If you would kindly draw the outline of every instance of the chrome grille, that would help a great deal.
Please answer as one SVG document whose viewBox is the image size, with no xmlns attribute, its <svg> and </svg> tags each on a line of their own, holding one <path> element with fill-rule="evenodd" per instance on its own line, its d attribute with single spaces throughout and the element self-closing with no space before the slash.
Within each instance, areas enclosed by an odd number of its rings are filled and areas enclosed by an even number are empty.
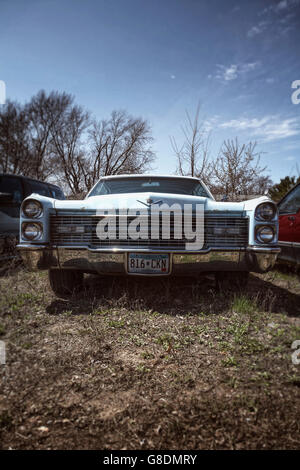
<svg viewBox="0 0 300 470">
<path fill-rule="evenodd" d="M 51 243 L 60 246 L 68 246 L 72 247 L 81 246 L 87 246 L 94 249 L 99 248 L 107 249 L 120 248 L 140 249 L 179 250 L 185 250 L 185 244 L 190 240 L 184 239 L 174 239 L 174 220 L 171 214 L 170 225 L 170 240 L 162 239 L 161 220 L 159 226 L 159 240 L 149 239 L 145 240 L 143 239 L 133 240 L 129 238 L 122 240 L 119 239 L 119 218 L 117 215 L 116 232 L 116 239 L 100 240 L 96 233 L 96 229 L 98 222 L 103 218 L 90 211 L 78 212 L 57 211 L 57 214 L 50 215 L 50 231 Z M 209 213 L 205 213 L 204 224 L 204 249 L 217 247 L 234 248 L 240 248 L 245 247 L 248 243 L 248 218 L 239 213 L 227 215 L 223 213 L 217 215 Z M 71 231 L 74 226 L 80 227 L 81 233 L 76 233 Z M 60 230 L 70 230 L 70 233 L 61 233 Z M 150 234 L 150 218 L 148 218 L 148 229 Z M 193 219 L 193 230 L 195 227 L 195 219 Z M 130 223 L 130 216 L 128 220 Z"/>
</svg>

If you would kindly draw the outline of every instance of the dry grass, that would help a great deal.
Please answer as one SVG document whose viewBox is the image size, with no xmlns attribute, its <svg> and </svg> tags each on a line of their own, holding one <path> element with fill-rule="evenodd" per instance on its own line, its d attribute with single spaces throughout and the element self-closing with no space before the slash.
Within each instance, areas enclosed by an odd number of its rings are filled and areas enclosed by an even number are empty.
<svg viewBox="0 0 300 470">
<path fill-rule="evenodd" d="M 5 341 L 7 348 L 7 366 L 2 366 L 2 380 L 0 392 L 0 448 L 31 449 L 177 449 L 246 449 L 275 448 L 294 449 L 299 447 L 299 406 L 300 366 L 293 365 L 291 359 L 291 342 L 300 338 L 300 283 L 296 276 L 273 272 L 260 276 L 252 276 L 246 293 L 217 292 L 211 279 L 202 278 L 197 282 L 189 279 L 167 280 L 102 279 L 90 276 L 86 279 L 85 292 L 68 299 L 58 299 L 50 292 L 46 273 L 28 273 L 20 267 L 0 277 L 0 339 Z"/>
</svg>

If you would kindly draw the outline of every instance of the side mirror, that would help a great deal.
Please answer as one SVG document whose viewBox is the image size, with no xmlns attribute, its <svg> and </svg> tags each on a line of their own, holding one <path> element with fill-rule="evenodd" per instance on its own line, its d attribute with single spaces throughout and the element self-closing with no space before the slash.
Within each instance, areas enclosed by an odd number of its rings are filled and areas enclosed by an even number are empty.
<svg viewBox="0 0 300 470">
<path fill-rule="evenodd" d="M 12 202 L 13 200 L 13 194 L 11 193 L 6 193 L 0 192 L 0 205 L 1 203 L 5 203 Z"/>
</svg>

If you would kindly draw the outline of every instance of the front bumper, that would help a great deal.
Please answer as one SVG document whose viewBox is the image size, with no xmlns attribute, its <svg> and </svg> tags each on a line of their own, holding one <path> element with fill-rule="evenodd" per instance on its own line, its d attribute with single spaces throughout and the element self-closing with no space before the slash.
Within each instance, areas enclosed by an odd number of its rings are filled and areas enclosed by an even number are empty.
<svg viewBox="0 0 300 470">
<path fill-rule="evenodd" d="M 278 244 L 280 247 L 281 251 L 279 255 L 278 256 L 278 260 L 276 261 L 283 262 L 297 266 L 300 266 L 300 244 L 299 242 L 295 242 L 279 241 Z"/>
<path fill-rule="evenodd" d="M 217 249 L 199 252 L 170 252 L 170 274 L 175 275 L 195 275 L 205 272 L 230 271 L 245 271 L 261 273 L 268 271 L 274 266 L 277 256 L 280 251 L 279 247 L 266 247 L 250 246 L 245 249 L 236 250 L 232 249 Z M 58 268 L 80 270 L 89 273 L 95 273 L 109 275 L 127 275 L 127 261 L 128 251 L 109 251 L 91 250 L 86 248 L 78 249 L 73 249 L 62 247 L 50 248 L 46 246 L 28 245 L 21 244 L 18 248 L 25 264 L 31 271 Z M 151 251 L 139 250 L 140 252 L 151 253 L 161 253 L 158 251 Z"/>
</svg>

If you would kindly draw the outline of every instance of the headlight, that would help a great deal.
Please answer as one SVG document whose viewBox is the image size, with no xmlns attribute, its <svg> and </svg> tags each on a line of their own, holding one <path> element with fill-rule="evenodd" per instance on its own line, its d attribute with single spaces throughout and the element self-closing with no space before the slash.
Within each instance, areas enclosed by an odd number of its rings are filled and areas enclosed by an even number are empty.
<svg viewBox="0 0 300 470">
<path fill-rule="evenodd" d="M 27 200 L 29 201 L 25 201 L 22 207 L 22 211 L 25 217 L 32 218 L 39 218 L 43 213 L 43 208 L 42 204 L 38 201 L 34 200 Z"/>
<path fill-rule="evenodd" d="M 41 225 L 37 223 L 26 223 L 22 225 L 22 237 L 26 239 L 31 241 L 40 239 L 42 237 L 43 233 L 43 229 Z"/>
<path fill-rule="evenodd" d="M 261 204 L 256 207 L 255 213 L 255 217 L 257 220 L 266 221 L 270 221 L 274 219 L 276 215 L 277 211 L 277 210 L 276 206 L 272 203 L 267 202 Z"/>
<path fill-rule="evenodd" d="M 275 237 L 275 231 L 273 227 L 271 226 L 258 226 L 256 229 L 256 239 L 261 243 L 269 243 L 273 241 Z"/>
</svg>

